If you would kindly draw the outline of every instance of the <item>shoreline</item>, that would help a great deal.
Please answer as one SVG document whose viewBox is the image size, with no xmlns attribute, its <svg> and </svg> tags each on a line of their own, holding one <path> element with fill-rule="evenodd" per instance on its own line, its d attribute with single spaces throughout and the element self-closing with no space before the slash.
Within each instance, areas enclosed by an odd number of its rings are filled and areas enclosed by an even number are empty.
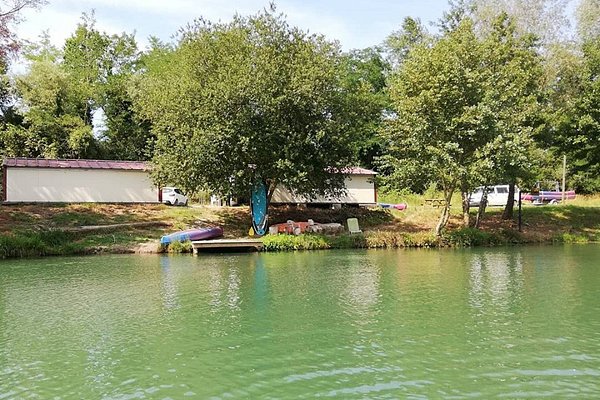
<svg viewBox="0 0 600 400">
<path fill-rule="evenodd" d="M 344 234 L 332 236 L 310 234 L 266 236 L 262 238 L 265 246 L 259 252 L 267 253 L 307 251 L 366 249 L 414 249 L 423 248 L 435 250 L 444 249 L 459 249 L 485 247 L 523 247 L 533 245 L 590 244 L 598 244 L 600 241 L 582 237 L 536 241 L 524 240 L 516 241 L 494 235 L 474 236 L 462 233 L 452 232 L 437 240 L 433 235 L 417 235 L 413 236 L 398 232 L 379 232 L 360 234 Z M 162 247 L 159 242 L 154 240 L 133 245 L 123 245 L 116 243 L 111 246 L 74 247 L 66 244 L 53 247 L 42 248 L 38 246 L 24 247 L 9 255 L 4 254 L 0 259 L 21 259 L 60 256 L 86 256 L 120 254 L 156 255 L 167 254 L 192 254 L 191 242 L 179 243 L 171 248 Z M 3 242 L 4 237 L 0 237 L 0 251 L 7 244 Z M 218 253 L 228 253 L 226 250 Z"/>
<path fill-rule="evenodd" d="M 323 223 L 342 222 L 351 217 L 359 219 L 363 234 L 336 234 L 268 235 L 263 237 L 264 252 L 295 251 L 335 249 L 420 248 L 452 248 L 518 246 L 534 244 L 583 243 L 600 243 L 600 200 L 592 197 L 592 201 L 544 208 L 529 207 L 524 209 L 525 221 L 523 232 L 518 232 L 515 220 L 501 220 L 501 210 L 490 210 L 480 229 L 461 227 L 461 215 L 454 214 L 446 232 L 440 239 L 432 234 L 438 210 L 418 205 L 404 212 L 391 212 L 386 210 L 349 208 L 339 210 L 287 208 L 270 210 L 271 224 L 289 220 L 301 221 L 309 218 Z M 245 238 L 250 215 L 246 207 L 229 207 L 217 208 L 205 206 L 189 207 L 105 205 L 93 204 L 64 204 L 60 205 L 1 205 L 0 210 L 0 259 L 71 255 L 184 253 L 191 252 L 191 243 L 179 243 L 166 249 L 160 247 L 159 240 L 162 235 L 192 227 L 223 226 L 226 238 Z"/>
</svg>

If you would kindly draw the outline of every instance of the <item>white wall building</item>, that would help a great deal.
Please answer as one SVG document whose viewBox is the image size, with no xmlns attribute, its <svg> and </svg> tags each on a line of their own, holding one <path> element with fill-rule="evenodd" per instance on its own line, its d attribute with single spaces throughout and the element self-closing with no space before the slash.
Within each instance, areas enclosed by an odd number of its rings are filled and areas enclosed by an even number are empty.
<svg viewBox="0 0 600 400">
<path fill-rule="evenodd" d="M 303 196 L 296 195 L 286 188 L 282 187 L 277 187 L 274 192 L 271 201 L 272 204 L 341 204 L 364 205 L 373 205 L 377 203 L 377 193 L 375 181 L 376 172 L 367 169 L 354 167 L 349 169 L 348 176 L 345 181 L 346 193 L 339 197 L 319 197 L 315 199 L 309 199 Z"/>
<path fill-rule="evenodd" d="M 9 203 L 26 202 L 38 203 L 57 202 L 153 203 L 160 202 L 160 191 L 151 181 L 146 163 L 134 161 L 86 160 L 34 159 L 22 158 L 8 158 L 3 161 L 2 192 L 2 200 Z"/>
</svg>

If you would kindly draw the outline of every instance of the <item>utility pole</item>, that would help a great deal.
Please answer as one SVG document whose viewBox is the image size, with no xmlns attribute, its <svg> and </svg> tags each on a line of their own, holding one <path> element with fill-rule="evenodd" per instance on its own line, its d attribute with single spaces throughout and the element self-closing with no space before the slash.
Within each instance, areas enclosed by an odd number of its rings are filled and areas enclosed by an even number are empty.
<svg viewBox="0 0 600 400">
<path fill-rule="evenodd" d="M 563 166 L 562 185 L 562 203 L 564 204 L 566 196 L 566 153 L 563 157 Z"/>
</svg>

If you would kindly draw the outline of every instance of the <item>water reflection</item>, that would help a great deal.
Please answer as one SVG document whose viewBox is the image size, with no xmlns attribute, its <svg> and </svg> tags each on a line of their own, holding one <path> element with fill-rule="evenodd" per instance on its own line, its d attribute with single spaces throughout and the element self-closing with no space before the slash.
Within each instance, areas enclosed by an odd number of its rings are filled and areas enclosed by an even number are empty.
<svg viewBox="0 0 600 400">
<path fill-rule="evenodd" d="M 163 304 L 166 309 L 175 309 L 179 307 L 179 304 L 177 296 L 177 284 L 175 275 L 171 267 L 171 256 L 166 255 L 160 257 L 160 263 L 162 275 L 162 284 Z"/>
<path fill-rule="evenodd" d="M 254 270 L 254 286 L 253 290 L 255 306 L 256 306 L 258 314 L 264 314 L 268 309 L 269 294 L 268 283 L 268 273 L 262 257 L 257 256 L 252 258 L 254 262 L 254 267 L 249 269 Z"/>
<path fill-rule="evenodd" d="M 560 248 L 481 249 L 460 251 L 342 251 L 299 253 L 150 257 L 112 257 L 55 259 L 33 264 L 10 262 L 7 268 L 0 268 L 0 399 L 34 398 L 310 398 L 325 396 L 344 398 L 413 398 L 576 397 L 599 397 L 600 355 L 600 271 L 596 264 L 600 252 L 592 247 Z"/>
<path fill-rule="evenodd" d="M 522 257 L 518 251 L 511 252 L 503 251 L 494 252 L 490 251 L 485 253 L 477 253 L 472 255 L 470 266 L 470 302 L 471 306 L 479 310 L 492 308 L 495 313 L 499 307 L 507 312 L 514 304 L 519 302 L 523 288 L 524 283 Z"/>
<path fill-rule="evenodd" d="M 344 279 L 344 285 L 339 285 L 340 293 L 340 302 L 346 313 L 349 317 L 354 319 L 356 324 L 362 325 L 371 323 L 373 317 L 376 310 L 376 306 L 379 300 L 379 294 L 380 276 L 378 267 L 368 262 L 363 262 L 358 265 L 348 264 L 353 266 L 347 269 Z"/>
</svg>

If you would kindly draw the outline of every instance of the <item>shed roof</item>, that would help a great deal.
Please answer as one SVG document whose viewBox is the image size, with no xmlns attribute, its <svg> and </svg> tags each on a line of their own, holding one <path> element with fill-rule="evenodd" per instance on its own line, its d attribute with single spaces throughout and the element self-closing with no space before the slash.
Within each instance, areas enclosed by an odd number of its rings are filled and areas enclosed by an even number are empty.
<svg viewBox="0 0 600 400">
<path fill-rule="evenodd" d="M 86 169 L 105 169 L 128 170 L 139 170 L 143 171 L 151 169 L 147 162 L 139 161 L 105 160 L 68 159 L 21 158 L 5 158 L 2 165 L 9 167 L 49 168 L 63 168 Z M 377 173 L 371 170 L 359 167 L 350 167 L 343 171 L 350 175 L 376 175 Z"/>
<path fill-rule="evenodd" d="M 130 170 L 137 170 L 144 171 L 149 169 L 148 163 L 141 161 L 100 160 L 68 159 L 54 159 L 32 158 L 5 158 L 2 165 L 8 167 L 50 168 L 94 169 Z"/>
<path fill-rule="evenodd" d="M 376 175 L 378 174 L 374 171 L 367 169 L 359 167 L 350 167 L 343 171 L 347 173 L 350 175 Z"/>
</svg>

